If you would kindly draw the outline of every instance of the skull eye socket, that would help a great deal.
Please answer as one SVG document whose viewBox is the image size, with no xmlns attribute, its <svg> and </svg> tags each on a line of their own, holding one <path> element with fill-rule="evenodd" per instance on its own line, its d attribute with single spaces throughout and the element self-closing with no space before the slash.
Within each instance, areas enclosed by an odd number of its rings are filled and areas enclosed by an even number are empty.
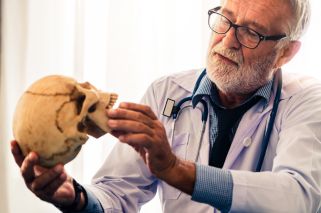
<svg viewBox="0 0 321 213">
<path fill-rule="evenodd" d="M 92 105 L 88 110 L 89 113 L 91 113 L 95 111 L 97 107 L 97 103 L 96 103 Z"/>
<path fill-rule="evenodd" d="M 81 112 L 81 110 L 83 106 L 83 104 L 85 100 L 86 96 L 84 95 L 79 95 L 81 96 L 77 97 L 76 102 L 77 114 L 79 115 Z"/>
</svg>

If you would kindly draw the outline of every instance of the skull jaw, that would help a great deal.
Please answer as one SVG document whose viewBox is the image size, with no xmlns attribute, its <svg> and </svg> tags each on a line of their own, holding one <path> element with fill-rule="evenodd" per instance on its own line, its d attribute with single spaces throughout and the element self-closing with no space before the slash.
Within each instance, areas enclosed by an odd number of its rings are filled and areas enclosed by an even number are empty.
<svg viewBox="0 0 321 213">
<path fill-rule="evenodd" d="M 96 122 L 92 121 L 90 118 L 86 117 L 85 121 L 83 123 L 85 127 L 85 131 L 87 134 L 96 138 L 98 138 L 104 135 L 108 132 L 109 132 L 108 129 L 106 129 L 107 131 L 104 130 L 97 125 Z"/>
<path fill-rule="evenodd" d="M 99 92 L 100 100 L 95 105 L 95 111 L 93 112 L 88 113 L 83 123 L 86 128 L 86 133 L 96 138 L 98 138 L 107 133 L 110 133 L 110 130 L 108 126 L 107 127 L 108 118 L 106 115 L 106 110 L 111 109 L 114 105 L 118 97 L 118 95 L 114 93 L 109 93 Z"/>
</svg>

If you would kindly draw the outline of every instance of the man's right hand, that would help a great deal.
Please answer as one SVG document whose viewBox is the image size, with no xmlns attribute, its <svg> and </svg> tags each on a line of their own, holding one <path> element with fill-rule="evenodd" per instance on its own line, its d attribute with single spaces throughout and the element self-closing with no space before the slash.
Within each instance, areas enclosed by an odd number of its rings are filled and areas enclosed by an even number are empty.
<svg viewBox="0 0 321 213">
<path fill-rule="evenodd" d="M 21 173 L 27 187 L 38 197 L 42 200 L 46 201 L 59 206 L 66 207 L 71 205 L 75 197 L 75 192 L 72 181 L 71 177 L 67 175 L 63 165 L 59 164 L 51 168 L 46 168 L 39 166 L 38 161 L 38 155 L 34 152 L 30 152 L 25 158 L 23 155 L 16 141 L 11 141 L 11 151 L 14 157 L 15 161 L 20 168 Z"/>
</svg>

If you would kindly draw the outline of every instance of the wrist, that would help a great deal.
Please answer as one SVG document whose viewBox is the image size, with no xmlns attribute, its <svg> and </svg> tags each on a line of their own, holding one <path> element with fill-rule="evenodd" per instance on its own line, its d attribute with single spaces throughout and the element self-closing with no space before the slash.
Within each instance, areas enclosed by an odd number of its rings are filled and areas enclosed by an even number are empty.
<svg viewBox="0 0 321 213">
<path fill-rule="evenodd" d="M 80 200 L 78 204 L 75 209 L 76 211 L 80 211 L 84 209 L 85 209 L 85 206 L 86 208 L 88 202 L 86 196 L 88 195 L 84 193 L 87 193 L 82 191 L 80 195 Z"/>
<path fill-rule="evenodd" d="M 76 211 L 80 211 L 84 209 L 87 205 L 88 201 L 86 190 L 74 179 L 73 180 L 73 187 L 75 192 L 75 196 L 73 201 L 70 205 L 66 206 L 60 206 L 56 205 L 56 207 L 60 209 L 63 213 L 73 212 Z"/>
<path fill-rule="evenodd" d="M 176 157 L 175 158 L 175 163 L 171 167 L 157 175 L 158 178 L 164 181 L 168 184 L 186 193 L 191 195 L 193 192 L 196 176 L 196 167 L 194 163 L 180 159 Z"/>
</svg>

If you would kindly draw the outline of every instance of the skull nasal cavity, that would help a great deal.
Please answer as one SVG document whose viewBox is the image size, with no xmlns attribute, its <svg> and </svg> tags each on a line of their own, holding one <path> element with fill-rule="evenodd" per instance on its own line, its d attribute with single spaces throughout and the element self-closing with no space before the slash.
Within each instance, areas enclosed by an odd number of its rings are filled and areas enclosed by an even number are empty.
<svg viewBox="0 0 321 213">
<path fill-rule="evenodd" d="M 79 115 L 83 106 L 84 101 L 86 97 L 85 95 L 80 95 L 82 96 L 77 97 L 76 101 L 77 113 Z"/>
<path fill-rule="evenodd" d="M 92 105 L 88 110 L 89 113 L 91 113 L 95 111 L 97 106 L 97 103 L 96 103 Z"/>
<path fill-rule="evenodd" d="M 86 128 L 84 124 L 81 122 L 79 122 L 77 126 L 77 130 L 80 132 L 85 132 L 85 128 Z"/>
</svg>

